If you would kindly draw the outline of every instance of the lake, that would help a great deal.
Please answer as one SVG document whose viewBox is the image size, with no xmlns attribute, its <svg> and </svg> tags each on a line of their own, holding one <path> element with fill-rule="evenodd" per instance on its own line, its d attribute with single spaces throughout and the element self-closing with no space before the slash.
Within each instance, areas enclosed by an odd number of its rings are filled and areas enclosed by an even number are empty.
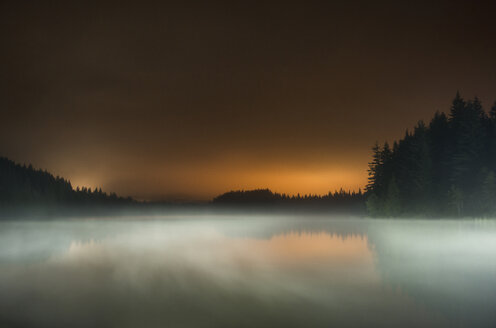
<svg viewBox="0 0 496 328">
<path fill-rule="evenodd" d="M 496 327 L 496 222 L 489 220 L 458 221 L 454 220 L 375 220 L 323 215 L 212 215 L 185 215 L 97 218 L 42 221 L 0 221 L 0 327 L 347 327 Z"/>
</svg>

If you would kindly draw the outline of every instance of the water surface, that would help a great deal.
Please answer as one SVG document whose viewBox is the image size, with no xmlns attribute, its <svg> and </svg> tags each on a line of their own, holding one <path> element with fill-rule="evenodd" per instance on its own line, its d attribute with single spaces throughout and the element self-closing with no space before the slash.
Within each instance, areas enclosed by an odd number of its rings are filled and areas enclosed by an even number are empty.
<svg viewBox="0 0 496 328">
<path fill-rule="evenodd" d="M 496 327 L 496 225 L 493 221 L 417 220 L 370 220 L 325 216 L 261 216 L 225 215 L 219 216 L 166 216 L 31 222 L 0 222 L 0 327 L 15 327 L 328 327 L 332 326 L 349 327 Z"/>
</svg>

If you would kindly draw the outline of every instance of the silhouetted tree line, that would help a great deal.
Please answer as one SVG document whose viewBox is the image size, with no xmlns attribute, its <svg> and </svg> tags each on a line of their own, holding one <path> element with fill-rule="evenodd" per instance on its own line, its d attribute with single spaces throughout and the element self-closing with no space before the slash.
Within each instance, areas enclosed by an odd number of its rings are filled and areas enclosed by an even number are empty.
<svg viewBox="0 0 496 328">
<path fill-rule="evenodd" d="M 92 189 L 84 187 L 74 189 L 69 181 L 59 176 L 55 177 L 45 170 L 35 169 L 30 165 L 21 165 L 4 157 L 0 157 L 0 206 L 13 206 L 38 205 L 42 206 L 61 205 L 91 205 L 136 204 L 138 209 L 153 209 L 162 205 L 172 207 L 174 203 L 162 202 L 138 202 L 129 197 L 127 198 L 118 197 L 115 193 L 107 194 L 99 188 Z M 218 205 L 267 205 L 274 204 L 289 205 L 293 204 L 298 205 L 306 204 L 311 205 L 323 205 L 338 209 L 347 209 L 365 211 L 364 195 L 361 190 L 357 192 L 340 190 L 326 195 L 290 195 L 274 193 L 268 189 L 260 189 L 244 191 L 230 191 L 214 198 L 211 204 Z"/>
<path fill-rule="evenodd" d="M 44 170 L 34 169 L 31 165 L 27 166 L 18 164 L 4 157 L 0 157 L 0 204 L 6 204 L 10 205 L 21 204 L 39 204 L 43 205 L 60 204 L 122 204 L 134 202 L 131 198 L 125 198 L 119 197 L 114 193 L 107 194 L 99 188 L 92 189 L 84 187 L 74 189 L 69 181 L 57 176 L 56 177 Z"/>
<path fill-rule="evenodd" d="M 488 114 L 484 111 L 480 101 L 476 98 L 465 102 L 458 92 L 453 101 L 449 114 L 437 112 L 427 126 L 421 120 L 411 132 L 407 131 L 403 139 L 394 142 L 392 148 L 386 142 L 382 147 L 376 144 L 373 148 L 373 158 L 369 166 L 369 181 L 366 188 L 367 208 L 370 215 L 391 217 L 412 215 L 431 216 L 492 216 L 496 214 L 496 102 Z"/>
<path fill-rule="evenodd" d="M 213 199 L 213 204 L 246 205 L 288 205 L 292 204 L 299 205 L 305 204 L 330 206 L 334 208 L 350 208 L 359 209 L 364 207 L 364 195 L 360 189 L 358 192 L 352 191 L 345 191 L 342 189 L 333 193 L 330 192 L 325 195 L 291 195 L 275 193 L 268 189 L 258 189 L 254 190 L 240 190 L 227 192 L 218 196 Z"/>
</svg>

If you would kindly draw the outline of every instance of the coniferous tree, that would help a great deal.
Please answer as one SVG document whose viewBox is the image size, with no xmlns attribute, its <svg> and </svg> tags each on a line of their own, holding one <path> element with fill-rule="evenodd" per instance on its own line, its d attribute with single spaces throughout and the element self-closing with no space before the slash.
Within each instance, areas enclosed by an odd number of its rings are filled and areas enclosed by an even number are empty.
<svg viewBox="0 0 496 328">
<path fill-rule="evenodd" d="M 488 128 L 487 134 L 488 140 L 487 144 L 488 164 L 488 168 L 496 169 L 496 102 L 495 102 L 489 113 L 489 116 L 487 122 L 487 130 Z"/>
<path fill-rule="evenodd" d="M 438 214 L 441 214 L 447 210 L 445 206 L 448 201 L 448 195 L 447 191 L 451 187 L 450 166 L 451 152 L 453 151 L 451 144 L 452 139 L 451 132 L 449 125 L 448 118 L 444 113 L 436 112 L 429 125 L 428 131 L 429 153 L 431 160 L 432 167 L 431 168 L 432 177 L 431 182 L 431 189 L 428 195 L 433 203 L 432 210 Z"/>
<path fill-rule="evenodd" d="M 461 216 L 496 215 L 496 208 L 490 205 L 496 200 L 496 188 L 493 188 L 494 173 L 496 169 L 496 103 L 488 115 L 484 111 L 478 97 L 465 102 L 458 92 L 451 105 L 449 117 L 442 113 L 437 112 L 427 127 L 423 122 L 419 122 L 412 133 L 407 131 L 404 138 L 395 143 L 392 151 L 387 150 L 385 146 L 382 150 L 376 145 L 373 149 L 373 160 L 369 165 L 369 183 L 366 190 L 367 198 L 367 208 L 372 216 L 391 216 L 393 211 L 401 215 L 452 215 Z"/>
<path fill-rule="evenodd" d="M 389 181 L 385 197 L 384 204 L 384 215 L 387 217 L 395 217 L 401 213 L 401 206 L 399 194 L 399 190 L 394 176 L 393 175 Z"/>
<path fill-rule="evenodd" d="M 381 154 L 381 150 L 377 142 L 372 149 L 373 155 L 372 161 L 367 165 L 369 166 L 368 171 L 368 183 L 366 187 L 366 191 L 374 190 L 377 192 L 380 188 L 379 184 L 382 177 L 380 172 L 382 161 Z"/>
<path fill-rule="evenodd" d="M 480 203 L 478 205 L 480 206 L 482 214 L 485 216 L 489 216 L 496 212 L 496 177 L 494 171 L 486 171 L 485 177 L 482 184 L 481 189 Z"/>
</svg>

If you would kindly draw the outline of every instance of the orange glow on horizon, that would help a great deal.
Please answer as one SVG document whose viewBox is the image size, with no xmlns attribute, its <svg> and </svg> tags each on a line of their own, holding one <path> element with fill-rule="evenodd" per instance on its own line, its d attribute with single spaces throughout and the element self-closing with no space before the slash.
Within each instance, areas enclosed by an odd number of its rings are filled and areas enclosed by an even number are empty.
<svg viewBox="0 0 496 328">
<path fill-rule="evenodd" d="M 100 172 L 88 172 L 84 175 L 74 175 L 69 177 L 74 188 L 78 186 L 84 186 L 92 188 L 99 187 L 108 192 L 114 191 L 123 196 L 131 196 L 141 200 L 165 200 L 170 199 L 199 200 L 209 200 L 218 195 L 232 190 L 270 189 L 274 192 L 292 195 L 301 194 L 323 195 L 340 189 L 357 191 L 364 188 L 367 180 L 367 173 L 362 167 L 312 168 L 289 168 L 283 169 L 258 167 L 254 168 L 232 167 L 228 165 L 214 166 L 203 165 L 199 167 L 155 169 L 139 173 L 145 176 L 137 178 L 107 181 L 106 177 L 111 176 L 104 171 Z M 171 170 L 175 175 L 170 175 Z"/>
</svg>

